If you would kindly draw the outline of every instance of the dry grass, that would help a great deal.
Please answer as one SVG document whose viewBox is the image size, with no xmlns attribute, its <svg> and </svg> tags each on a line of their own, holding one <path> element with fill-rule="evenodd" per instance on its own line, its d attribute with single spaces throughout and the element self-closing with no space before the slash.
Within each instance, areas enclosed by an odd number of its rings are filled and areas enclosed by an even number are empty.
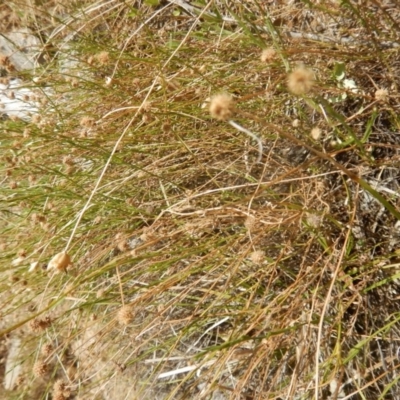
<svg viewBox="0 0 400 400">
<path fill-rule="evenodd" d="M 284 1 L 258 2 L 186 2 L 88 1 L 62 6 L 55 2 L 34 6 L 14 0 L 0 8 L 3 31 L 22 26 L 35 26 L 44 44 L 36 76 L 7 71 L 36 88 L 42 112 L 29 121 L 8 118 L 1 122 L 1 206 L 0 322 L 1 376 L 10 365 L 22 367 L 13 387 L 0 395 L 15 399 L 204 399 L 398 399 L 399 280 L 399 90 L 400 80 L 398 11 L 373 0 L 361 6 L 351 1 L 290 2 Z M 210 98 L 219 93 L 232 93 L 229 115 L 210 114 Z M 224 120 L 231 118 L 262 140 L 262 160 L 257 163 L 259 144 Z M 305 91 L 289 87 L 299 71 L 307 71 Z M 13 358 L 9 357 L 18 337 L 22 342 Z"/>
</svg>

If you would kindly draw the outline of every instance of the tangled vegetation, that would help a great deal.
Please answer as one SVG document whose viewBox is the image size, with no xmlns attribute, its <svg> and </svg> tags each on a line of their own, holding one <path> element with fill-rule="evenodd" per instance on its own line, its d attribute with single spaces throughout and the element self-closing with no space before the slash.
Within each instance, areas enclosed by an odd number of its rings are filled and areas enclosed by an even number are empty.
<svg viewBox="0 0 400 400">
<path fill-rule="evenodd" d="M 355 399 L 399 399 L 400 279 L 400 171 L 399 55 L 400 9 L 388 1 L 198 0 L 87 0 L 66 2 L 12 0 L 0 6 L 1 33 L 26 28 L 40 40 L 34 71 L 18 70 L 7 55 L 0 56 L 1 83 L 6 86 L 17 77 L 34 93 L 35 111 L 27 118 L 4 114 L 0 124 L 1 211 L 0 314 L 0 397 L 10 399 L 164 399 Z"/>
</svg>

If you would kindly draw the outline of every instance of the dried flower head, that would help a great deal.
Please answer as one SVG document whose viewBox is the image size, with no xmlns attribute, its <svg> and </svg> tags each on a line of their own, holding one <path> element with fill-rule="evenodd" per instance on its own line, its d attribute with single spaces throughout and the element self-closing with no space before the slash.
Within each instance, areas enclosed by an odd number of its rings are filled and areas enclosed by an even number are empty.
<svg viewBox="0 0 400 400">
<path fill-rule="evenodd" d="M 306 220 L 310 227 L 315 228 L 321 227 L 320 226 L 322 222 L 322 217 L 318 215 L 309 213 L 307 213 L 307 215 Z"/>
<path fill-rule="evenodd" d="M 318 140 L 321 136 L 322 132 L 318 127 L 314 127 L 311 131 L 311 136 L 314 140 Z"/>
<path fill-rule="evenodd" d="M 133 319 L 132 307 L 129 305 L 123 305 L 119 310 L 117 314 L 117 319 L 120 324 L 124 325 L 128 325 Z"/>
<path fill-rule="evenodd" d="M 96 55 L 96 59 L 98 60 L 100 64 L 104 65 L 109 63 L 110 60 L 109 53 L 105 51 L 102 52 Z"/>
<path fill-rule="evenodd" d="M 155 239 L 156 236 L 154 231 L 152 229 L 148 227 L 144 227 L 140 236 L 140 240 L 143 242 L 147 242 L 147 241 Z"/>
<path fill-rule="evenodd" d="M 331 148 L 335 148 L 338 144 L 339 143 L 335 140 L 331 140 L 329 143 L 329 147 Z"/>
<path fill-rule="evenodd" d="M 117 244 L 117 248 L 120 252 L 124 252 L 128 250 L 129 250 L 129 246 L 126 240 L 120 240 Z"/>
<path fill-rule="evenodd" d="M 9 65 L 10 62 L 9 57 L 8 57 L 5 55 L 1 53 L 0 54 L 0 66 L 4 66 L 4 67 L 8 65 Z"/>
<path fill-rule="evenodd" d="M 76 78 L 72 78 L 70 81 L 71 86 L 74 87 L 78 87 L 79 85 L 79 80 Z"/>
<path fill-rule="evenodd" d="M 37 124 L 41 122 L 41 116 L 38 114 L 34 114 L 31 119 L 31 121 L 33 124 Z"/>
<path fill-rule="evenodd" d="M 124 252 L 130 249 L 126 238 L 123 233 L 117 233 L 115 237 L 116 242 L 116 246 L 119 251 Z"/>
<path fill-rule="evenodd" d="M 59 379 L 54 383 L 53 390 L 53 400 L 67 400 L 71 395 L 71 390 L 67 388 L 67 384 L 61 379 Z"/>
<path fill-rule="evenodd" d="M 389 98 L 389 94 L 387 89 L 377 89 L 375 93 L 375 99 L 378 101 L 382 102 L 386 102 Z"/>
<path fill-rule="evenodd" d="M 171 125 L 169 121 L 167 120 L 168 121 L 164 121 L 162 125 L 162 129 L 163 133 L 169 133 L 171 130 Z"/>
<path fill-rule="evenodd" d="M 36 176 L 32 175 L 30 175 L 28 176 L 28 180 L 30 184 L 30 185 L 34 185 L 35 184 L 37 180 Z"/>
<path fill-rule="evenodd" d="M 94 118 L 86 116 L 81 119 L 80 124 L 82 127 L 89 128 L 93 127 L 95 125 L 95 121 Z"/>
<path fill-rule="evenodd" d="M 74 165 L 74 159 L 69 155 L 65 156 L 64 156 L 62 161 L 64 165 Z"/>
<path fill-rule="evenodd" d="M 16 189 L 18 187 L 18 183 L 15 181 L 10 181 L 9 185 L 10 189 Z"/>
<path fill-rule="evenodd" d="M 143 103 L 141 107 L 141 110 L 140 111 L 144 113 L 149 112 L 151 111 L 152 107 L 152 103 L 148 101 L 147 101 L 143 102 Z"/>
<path fill-rule="evenodd" d="M 312 70 L 305 67 L 298 67 L 293 71 L 289 74 L 287 82 L 288 88 L 290 92 L 296 95 L 300 95 L 308 93 L 312 89 L 313 83 L 314 85 L 315 76 Z"/>
<path fill-rule="evenodd" d="M 36 224 L 36 223 L 43 222 L 47 219 L 42 215 L 37 213 L 33 213 L 32 215 L 31 213 L 31 221 Z"/>
<path fill-rule="evenodd" d="M 231 118 L 233 114 L 235 108 L 235 104 L 232 96 L 226 93 L 222 93 L 216 95 L 211 98 L 209 110 L 212 117 L 221 120 L 227 120 Z"/>
<path fill-rule="evenodd" d="M 262 62 L 269 62 L 276 58 L 277 54 L 276 50 L 272 48 L 267 48 L 262 51 L 260 58 Z"/>
<path fill-rule="evenodd" d="M 256 250 L 250 254 L 250 258 L 253 263 L 257 265 L 259 265 L 264 261 L 265 257 L 265 252 L 261 250 Z"/>
<path fill-rule="evenodd" d="M 41 349 L 41 354 L 45 357 L 47 357 L 53 352 L 54 348 L 52 344 L 51 343 L 47 343 L 43 345 Z"/>
<path fill-rule="evenodd" d="M 53 388 L 54 392 L 63 392 L 65 390 L 67 385 L 66 384 L 62 379 L 59 379 L 54 383 Z"/>
<path fill-rule="evenodd" d="M 17 253 L 18 256 L 21 257 L 25 258 L 27 256 L 27 252 L 26 250 L 22 248 L 23 249 L 19 249 Z"/>
<path fill-rule="evenodd" d="M 150 113 L 144 113 L 142 116 L 142 120 L 144 124 L 146 124 L 152 121 L 152 118 Z"/>
<path fill-rule="evenodd" d="M 53 269 L 58 272 L 66 271 L 67 267 L 71 265 L 72 264 L 70 256 L 66 253 L 65 252 L 61 252 L 57 254 L 50 260 L 50 261 L 48 265 L 48 270 L 52 270 Z"/>
<path fill-rule="evenodd" d="M 51 326 L 52 322 L 51 318 L 50 317 L 46 317 L 42 319 L 35 319 L 30 321 L 29 324 L 30 327 L 33 332 L 41 332 Z"/>
<path fill-rule="evenodd" d="M 76 167 L 74 166 L 67 165 L 66 167 L 65 165 L 65 174 L 67 175 L 71 175 L 76 172 Z"/>
<path fill-rule="evenodd" d="M 46 376 L 48 370 L 48 366 L 47 365 L 44 361 L 40 360 L 36 362 L 35 363 L 33 367 L 33 374 L 37 377 L 42 377 Z"/>
<path fill-rule="evenodd" d="M 256 221 L 255 217 L 250 215 L 250 216 L 247 217 L 244 223 L 244 224 L 248 231 L 252 231 L 252 230 L 255 226 L 256 225 Z"/>
<path fill-rule="evenodd" d="M 25 128 L 23 132 L 23 138 L 29 138 L 31 135 L 31 130 L 29 128 Z"/>
<path fill-rule="evenodd" d="M 15 389 L 20 388 L 25 381 L 25 380 L 24 376 L 18 375 L 20 376 L 17 376 L 15 383 Z"/>
<path fill-rule="evenodd" d="M 300 121 L 299 119 L 295 119 L 292 121 L 292 125 L 294 128 L 298 128 L 300 125 Z"/>
</svg>

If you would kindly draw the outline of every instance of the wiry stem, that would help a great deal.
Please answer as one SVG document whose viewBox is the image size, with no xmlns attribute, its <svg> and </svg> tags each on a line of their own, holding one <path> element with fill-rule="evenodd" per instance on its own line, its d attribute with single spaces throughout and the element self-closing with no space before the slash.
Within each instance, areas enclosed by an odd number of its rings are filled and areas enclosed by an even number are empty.
<svg viewBox="0 0 400 400">
<path fill-rule="evenodd" d="M 257 159 L 257 163 L 261 162 L 262 155 L 263 151 L 263 145 L 261 139 L 256 135 L 252 132 L 243 127 L 232 120 L 229 120 L 228 123 L 236 129 L 246 134 L 256 141 L 257 141 L 258 146 L 259 150 L 259 154 Z"/>
</svg>

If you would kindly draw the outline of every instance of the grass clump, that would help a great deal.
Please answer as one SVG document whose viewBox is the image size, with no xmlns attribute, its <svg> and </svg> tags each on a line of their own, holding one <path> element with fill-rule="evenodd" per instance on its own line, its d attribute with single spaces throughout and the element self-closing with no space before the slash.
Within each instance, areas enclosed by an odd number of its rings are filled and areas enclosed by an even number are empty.
<svg viewBox="0 0 400 400">
<path fill-rule="evenodd" d="M 0 7 L 2 31 L 30 27 L 42 43 L 34 72 L 12 68 L 7 55 L 1 56 L 4 79 L 20 78 L 36 108 L 29 117 L 3 117 L 0 150 L 3 189 L 1 194 L 0 333 L 2 392 L 3 398 L 106 399 L 394 399 L 398 390 L 398 307 L 399 179 L 398 56 L 398 24 L 390 11 L 377 4 L 356 5 L 351 2 L 281 2 L 267 7 L 261 2 L 84 2 L 61 6 L 54 1 L 30 7 L 16 0 Z"/>
</svg>

